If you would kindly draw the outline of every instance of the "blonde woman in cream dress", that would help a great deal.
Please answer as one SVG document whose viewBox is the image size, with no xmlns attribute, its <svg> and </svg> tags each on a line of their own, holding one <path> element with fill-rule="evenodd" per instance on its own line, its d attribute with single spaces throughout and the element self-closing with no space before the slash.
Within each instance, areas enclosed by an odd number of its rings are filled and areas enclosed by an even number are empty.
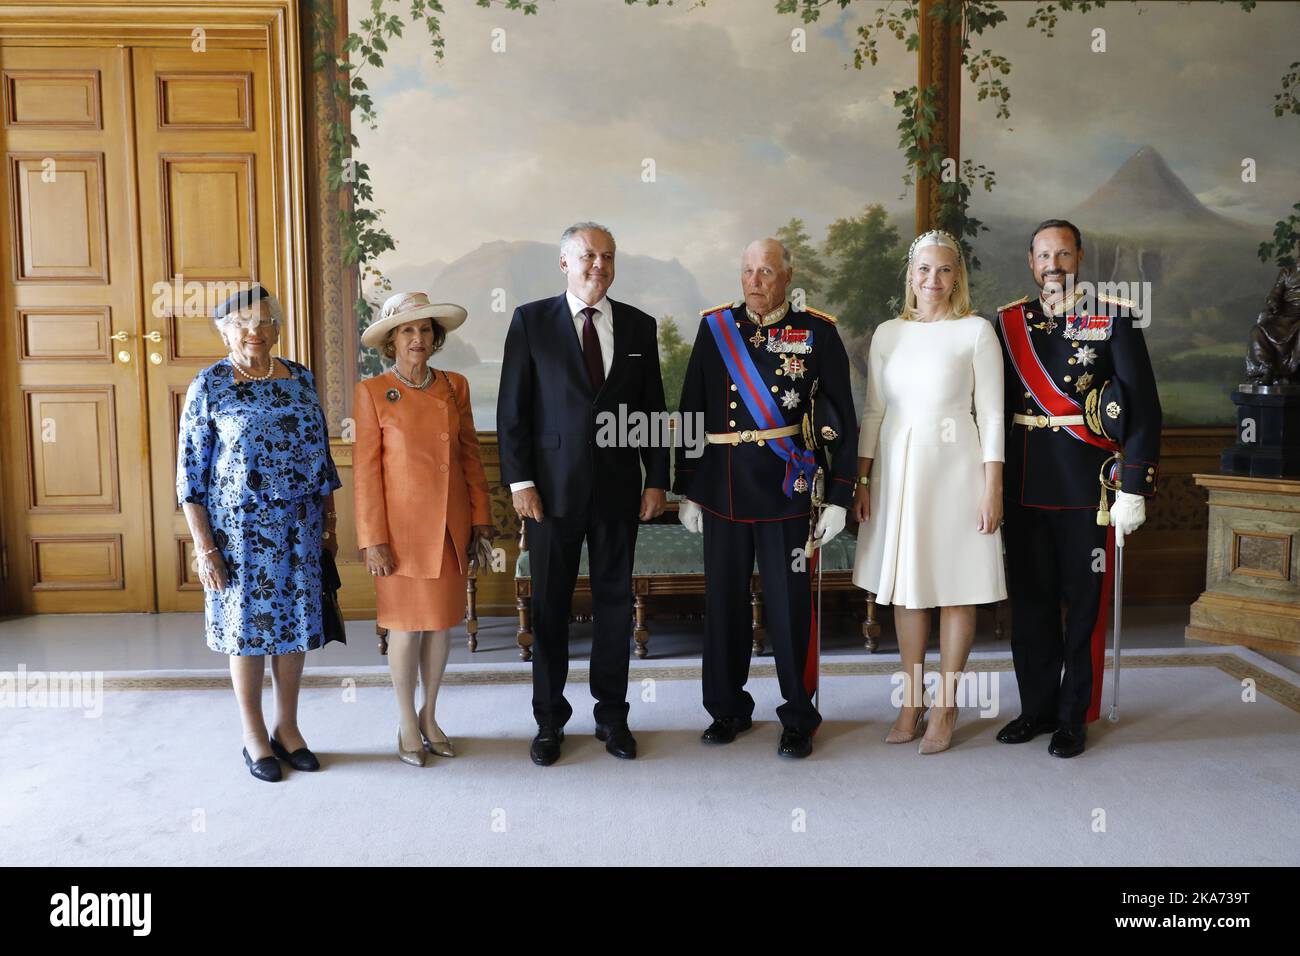
<svg viewBox="0 0 1300 956">
<path fill-rule="evenodd" d="M 893 604 L 904 682 L 904 703 L 886 742 L 903 744 L 916 738 L 925 713 L 921 678 L 933 607 L 940 615 L 940 678 L 933 710 L 918 752 L 935 753 L 947 749 L 956 723 L 955 686 L 973 645 L 976 605 L 1006 599 L 1001 537 L 1004 430 L 1003 361 L 993 325 L 972 311 L 966 266 L 957 243 L 946 233 L 933 231 L 916 238 L 909 252 L 903 315 L 879 325 L 871 341 L 866 403 L 859 438 L 859 482 L 852 511 L 860 524 L 853 574 L 854 584 L 874 593 L 879 604 Z"/>
</svg>

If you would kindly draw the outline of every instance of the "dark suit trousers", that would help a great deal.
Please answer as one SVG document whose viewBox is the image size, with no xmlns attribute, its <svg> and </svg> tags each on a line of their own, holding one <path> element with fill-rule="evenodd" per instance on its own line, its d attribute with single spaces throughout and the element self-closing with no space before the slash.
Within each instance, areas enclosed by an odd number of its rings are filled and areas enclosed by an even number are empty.
<svg viewBox="0 0 1300 956">
<path fill-rule="evenodd" d="M 1070 725 L 1082 725 L 1097 718 L 1100 707 L 1107 621 L 1113 578 L 1114 538 L 1109 527 L 1096 525 L 1096 509 L 1047 509 L 1027 507 L 1008 501 L 1005 506 L 1004 541 L 1008 559 L 1008 584 L 1012 607 L 1012 650 L 1023 715 L 1041 719 L 1055 719 Z M 1062 600 L 1066 608 L 1063 622 L 1061 610 Z"/>
<path fill-rule="evenodd" d="M 750 581 L 756 554 L 763 590 L 768 639 L 774 653 L 780 689 L 785 702 L 776 709 L 784 728 L 811 734 L 822 721 L 803 682 L 812 638 L 812 591 L 806 560 L 797 572 L 792 550 L 805 547 L 809 523 L 806 517 L 781 521 L 747 522 L 726 520 L 706 510 L 703 514 L 705 577 L 705 641 L 703 657 L 703 703 L 712 718 L 753 716 L 754 700 L 744 688 L 749 675 L 752 643 L 752 619 Z"/>
<path fill-rule="evenodd" d="M 632 572 L 638 518 L 611 518 L 593 514 L 589 505 L 585 512 L 561 517 L 546 515 L 541 523 L 526 518 L 532 584 L 532 616 L 534 629 L 533 710 L 538 725 L 562 728 L 573 713 L 564 695 L 569 663 L 569 623 L 573 593 L 578 574 L 583 540 L 587 542 L 594 619 L 590 665 L 590 689 L 596 700 L 594 715 L 598 724 L 616 724 L 626 722 L 630 640 L 633 620 Z"/>
</svg>

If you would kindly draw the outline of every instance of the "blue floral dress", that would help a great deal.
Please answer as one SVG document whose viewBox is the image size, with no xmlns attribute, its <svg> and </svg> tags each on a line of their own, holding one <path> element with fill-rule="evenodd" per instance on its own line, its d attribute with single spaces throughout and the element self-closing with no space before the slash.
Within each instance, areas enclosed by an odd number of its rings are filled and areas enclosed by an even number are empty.
<svg viewBox="0 0 1300 956">
<path fill-rule="evenodd" d="M 322 645 L 321 558 L 325 496 L 342 485 L 329 452 L 327 425 L 318 401 L 312 373 L 299 363 L 278 358 L 293 374 L 287 380 L 237 381 L 230 360 L 225 358 L 199 373 L 188 390 L 179 430 L 177 482 L 178 501 L 204 505 L 230 580 L 224 591 L 205 591 L 205 628 L 208 647 L 232 655 L 285 654 L 317 648 Z"/>
</svg>

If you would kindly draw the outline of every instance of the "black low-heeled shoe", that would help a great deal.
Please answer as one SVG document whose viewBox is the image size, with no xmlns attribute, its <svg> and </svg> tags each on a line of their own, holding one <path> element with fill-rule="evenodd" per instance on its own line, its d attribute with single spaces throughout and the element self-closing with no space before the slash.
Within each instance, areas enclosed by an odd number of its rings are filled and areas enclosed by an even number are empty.
<svg viewBox="0 0 1300 956">
<path fill-rule="evenodd" d="M 282 772 L 278 760 L 273 756 L 264 758 L 254 761 L 245 747 L 242 752 L 251 775 L 260 780 L 268 782 L 279 782 L 282 778 Z"/>
<path fill-rule="evenodd" d="M 305 746 L 291 753 L 275 738 L 271 737 L 269 742 L 276 757 L 287 762 L 296 770 L 310 772 L 319 770 L 321 766 L 318 759 L 311 750 Z"/>
</svg>

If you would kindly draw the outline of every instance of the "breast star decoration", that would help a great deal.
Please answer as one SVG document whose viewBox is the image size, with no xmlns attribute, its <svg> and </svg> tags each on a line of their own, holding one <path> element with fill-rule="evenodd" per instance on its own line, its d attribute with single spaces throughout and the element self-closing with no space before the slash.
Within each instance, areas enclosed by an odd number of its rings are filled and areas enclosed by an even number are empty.
<svg viewBox="0 0 1300 956">
<path fill-rule="evenodd" d="M 806 364 L 804 360 L 793 354 L 782 354 L 782 372 L 792 380 L 798 380 L 806 373 Z"/>
<path fill-rule="evenodd" d="M 1093 375 L 1089 372 L 1085 372 L 1077 378 L 1076 387 L 1077 394 L 1085 394 L 1090 387 L 1093 380 Z"/>
<path fill-rule="evenodd" d="M 800 402 L 800 395 L 795 389 L 788 389 L 781 395 L 781 400 L 785 409 L 792 409 L 798 406 Z"/>
<path fill-rule="evenodd" d="M 1075 359 L 1080 365 L 1085 367 L 1091 364 L 1095 361 L 1097 356 L 1094 348 L 1086 345 L 1079 345 L 1074 354 Z"/>
</svg>

